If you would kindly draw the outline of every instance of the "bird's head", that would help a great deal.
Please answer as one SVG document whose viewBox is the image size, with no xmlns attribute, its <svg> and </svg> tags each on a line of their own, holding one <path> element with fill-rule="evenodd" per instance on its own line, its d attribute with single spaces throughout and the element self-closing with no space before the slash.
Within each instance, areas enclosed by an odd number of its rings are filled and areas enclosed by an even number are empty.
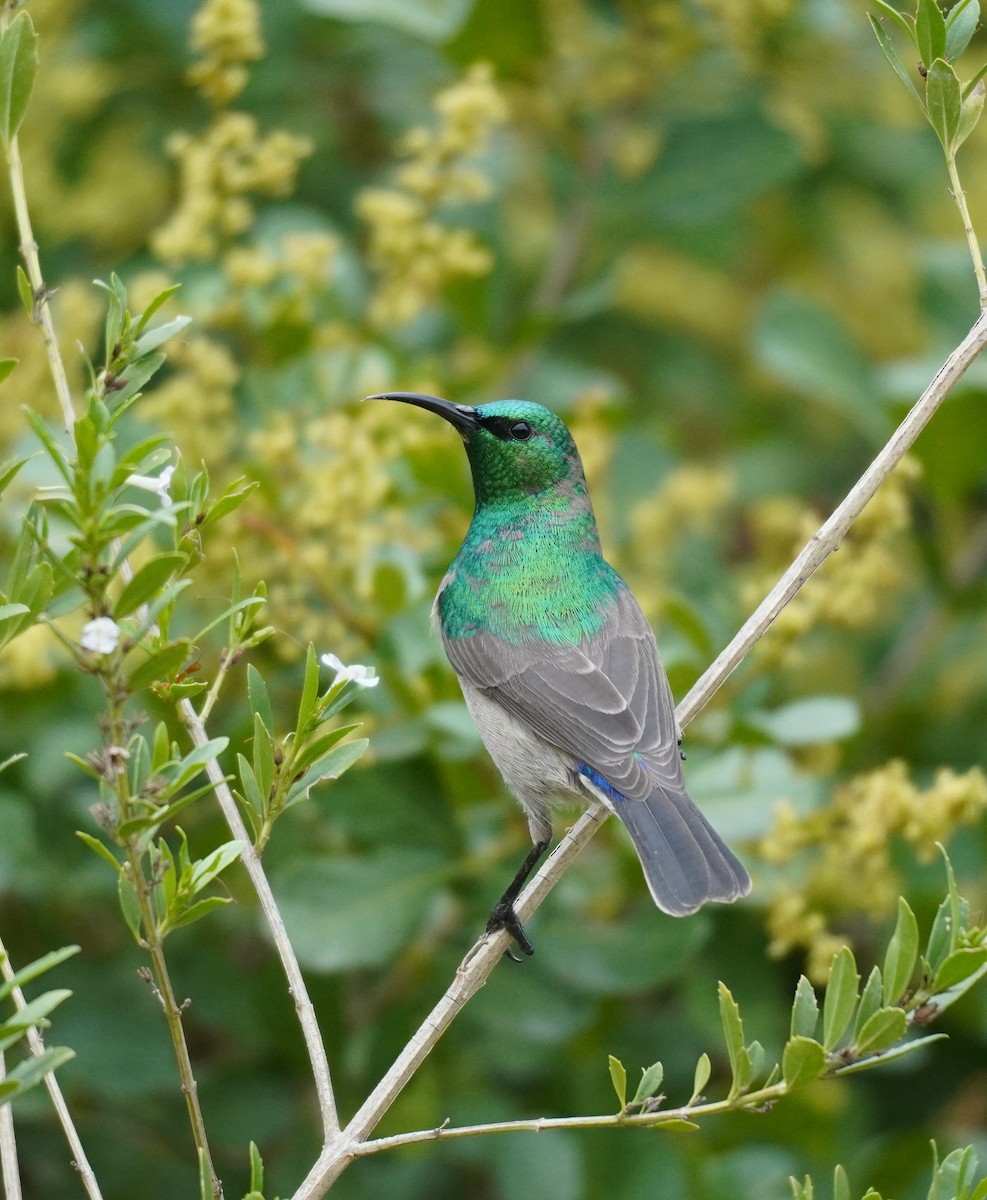
<svg viewBox="0 0 987 1200">
<path fill-rule="evenodd" d="M 563 421 L 554 413 L 538 404 L 520 400 L 503 400 L 472 408 L 428 395 L 395 392 L 373 397 L 411 404 L 441 416 L 456 428 L 463 438 L 471 466 L 478 503 L 517 499 L 557 488 L 585 488 L 582 465 L 572 437 Z"/>
</svg>

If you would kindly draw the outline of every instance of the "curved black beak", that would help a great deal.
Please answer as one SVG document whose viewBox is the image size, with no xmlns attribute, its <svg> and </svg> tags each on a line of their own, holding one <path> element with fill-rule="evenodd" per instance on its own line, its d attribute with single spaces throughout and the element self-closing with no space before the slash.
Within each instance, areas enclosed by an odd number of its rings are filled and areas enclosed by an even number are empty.
<svg viewBox="0 0 987 1200">
<path fill-rule="evenodd" d="M 479 427 L 479 418 L 475 408 L 459 404 L 431 395 L 406 392 L 391 392 L 366 397 L 369 399 L 381 399 L 411 404 L 438 415 L 454 426 L 464 439 Z"/>
</svg>

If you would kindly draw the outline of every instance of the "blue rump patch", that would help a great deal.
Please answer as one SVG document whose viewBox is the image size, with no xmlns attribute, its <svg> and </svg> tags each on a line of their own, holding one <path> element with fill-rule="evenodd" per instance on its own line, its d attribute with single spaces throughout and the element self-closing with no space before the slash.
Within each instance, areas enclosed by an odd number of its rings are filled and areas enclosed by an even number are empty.
<svg viewBox="0 0 987 1200">
<path fill-rule="evenodd" d="M 621 793 L 606 779 L 591 767 L 584 763 L 579 763 L 577 768 L 580 774 L 589 780 L 613 801 L 625 801 L 626 797 Z"/>
</svg>

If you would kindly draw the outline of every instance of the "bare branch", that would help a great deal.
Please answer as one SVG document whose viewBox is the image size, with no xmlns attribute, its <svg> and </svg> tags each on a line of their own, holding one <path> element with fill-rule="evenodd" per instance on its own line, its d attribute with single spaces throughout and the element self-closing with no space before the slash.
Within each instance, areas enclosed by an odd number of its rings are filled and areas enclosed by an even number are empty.
<svg viewBox="0 0 987 1200">
<path fill-rule="evenodd" d="M 327 1056 L 312 1002 L 270 885 L 221 768 L 213 758 L 206 766 L 206 772 L 213 785 L 223 815 L 234 838 L 246 843 L 241 857 L 258 899 L 282 965 L 295 1006 L 312 1069 L 323 1125 L 324 1138 L 328 1142 L 338 1134 L 340 1128 Z M 178 706 L 179 715 L 194 743 L 200 747 L 208 741 L 207 731 L 189 700 L 182 700 Z"/>
<path fill-rule="evenodd" d="M 89 1162 L 60 1087 L 53 1072 L 47 1072 L 44 1077 L 44 1082 L 72 1155 L 72 1164 L 78 1173 L 89 1200 L 103 1200 L 96 1176 Z M 32 1055 L 39 1056 L 45 1051 L 43 1039 L 35 1027 L 31 1026 L 27 1031 L 28 1046 Z M 15 972 L 0 940 L 0 972 L 5 982 L 10 982 Z M 18 986 L 11 989 L 11 996 L 17 1009 L 25 1008 L 26 1002 L 22 991 Z M 17 1194 L 7 1191 L 8 1198 Z"/>
</svg>

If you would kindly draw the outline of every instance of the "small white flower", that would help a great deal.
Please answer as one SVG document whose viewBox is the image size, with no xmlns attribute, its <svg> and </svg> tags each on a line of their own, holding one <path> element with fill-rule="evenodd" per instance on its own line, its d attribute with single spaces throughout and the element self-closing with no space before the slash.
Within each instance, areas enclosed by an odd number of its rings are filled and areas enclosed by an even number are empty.
<svg viewBox="0 0 987 1200">
<path fill-rule="evenodd" d="M 117 648 L 121 632 L 120 627 L 109 617 L 99 617 L 88 622 L 81 631 L 80 644 L 83 648 L 97 654 L 110 654 Z"/>
<path fill-rule="evenodd" d="M 170 494 L 171 480 L 176 468 L 173 464 L 164 469 L 158 477 L 146 476 L 135 474 L 128 477 L 127 483 L 147 491 L 157 493 L 162 507 L 167 508 L 171 507 L 172 501 Z"/>
<path fill-rule="evenodd" d="M 374 687 L 380 682 L 374 668 L 358 664 L 344 665 L 339 658 L 334 655 L 327 653 L 321 656 L 321 662 L 336 673 L 336 682 L 345 681 L 351 681 L 362 687 Z"/>
</svg>

